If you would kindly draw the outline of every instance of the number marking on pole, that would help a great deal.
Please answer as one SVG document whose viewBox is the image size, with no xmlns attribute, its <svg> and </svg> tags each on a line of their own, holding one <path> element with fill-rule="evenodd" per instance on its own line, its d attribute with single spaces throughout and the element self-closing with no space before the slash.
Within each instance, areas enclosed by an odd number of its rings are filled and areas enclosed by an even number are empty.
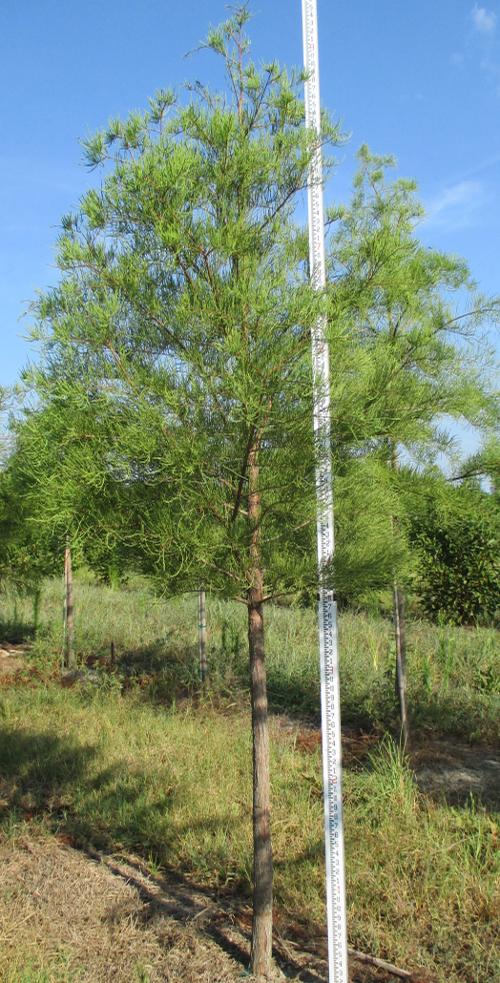
<svg viewBox="0 0 500 983">
<path fill-rule="evenodd" d="M 325 831 L 326 885 L 329 976 L 330 983 L 348 983 L 348 969 L 343 830 L 340 701 L 337 635 L 337 612 L 334 591 L 321 585 L 323 574 L 333 559 L 334 539 L 330 421 L 329 356 L 326 335 L 326 316 L 320 315 L 312 331 L 312 349 L 314 392 L 314 430 L 316 445 L 317 541 L 320 586 L 318 607 L 321 686 L 322 741 Z M 319 141 L 311 163 L 308 188 L 309 244 L 311 280 L 314 287 L 320 291 L 325 287 L 326 279 L 321 145 Z M 306 126 L 320 133 L 320 109 L 317 13 L 316 0 L 302 0 L 304 62 L 307 75 L 305 86 L 305 104 Z"/>
</svg>

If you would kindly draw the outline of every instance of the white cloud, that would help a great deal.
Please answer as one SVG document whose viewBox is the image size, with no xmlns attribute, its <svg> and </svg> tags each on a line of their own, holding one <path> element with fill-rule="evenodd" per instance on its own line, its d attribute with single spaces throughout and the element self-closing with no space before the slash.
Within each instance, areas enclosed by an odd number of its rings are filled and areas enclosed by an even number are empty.
<svg viewBox="0 0 500 983">
<path fill-rule="evenodd" d="M 424 223 L 428 226 L 433 225 L 452 229 L 464 227 L 474 224 L 477 211 L 484 198 L 484 190 L 481 182 L 472 180 L 463 180 L 455 184 L 449 186 L 433 198 L 428 201 L 425 208 L 425 216 Z"/>
<path fill-rule="evenodd" d="M 497 153 L 484 158 L 474 165 L 461 175 L 463 181 L 475 176 L 480 173 L 487 171 L 499 164 L 500 164 L 500 153 Z"/>
<path fill-rule="evenodd" d="M 456 70 L 475 69 L 479 66 L 480 71 L 490 79 L 490 90 L 493 82 L 493 92 L 500 97 L 500 63 L 499 59 L 500 47 L 498 36 L 496 29 L 498 17 L 494 10 L 476 3 L 469 11 L 469 22 L 471 26 L 464 41 L 463 48 L 452 51 L 449 56 L 449 62 Z"/>
<path fill-rule="evenodd" d="M 490 34 L 495 31 L 496 23 L 496 13 L 484 7 L 480 6 L 476 3 L 471 12 L 471 16 L 475 29 L 481 33 L 486 34 Z"/>
</svg>

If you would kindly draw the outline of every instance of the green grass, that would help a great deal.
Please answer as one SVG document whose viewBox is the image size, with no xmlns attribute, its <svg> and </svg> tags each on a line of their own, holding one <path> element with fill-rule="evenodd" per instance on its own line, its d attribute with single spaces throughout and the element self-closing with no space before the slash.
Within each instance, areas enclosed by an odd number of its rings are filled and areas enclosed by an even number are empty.
<svg viewBox="0 0 500 983">
<path fill-rule="evenodd" d="M 66 969 L 59 961 L 54 961 L 48 970 L 40 970 L 35 967 L 28 965 L 22 968 L 15 968 L 12 973 L 8 973 L 3 979 L 3 983 L 77 983 L 77 977 Z"/>
<path fill-rule="evenodd" d="M 141 681 L 149 696 L 170 702 L 175 694 L 192 692 L 198 687 L 196 597 L 190 596 L 165 602 L 141 586 L 122 591 L 96 585 L 83 576 L 75 582 L 76 649 L 81 660 L 94 655 L 109 656 L 111 639 L 115 644 L 120 671 Z M 465 740 L 489 742 L 497 739 L 500 710 L 500 677 L 498 653 L 498 632 L 493 629 L 438 628 L 422 621 L 408 621 L 408 665 L 410 713 L 416 730 L 459 736 Z M 397 730 L 396 702 L 394 696 L 394 653 L 391 622 L 371 615 L 344 613 L 340 618 L 341 685 L 343 720 L 367 729 Z M 318 716 L 318 666 L 315 610 L 269 606 L 266 610 L 266 634 L 269 696 L 273 709 Z M 211 693 L 230 697 L 247 687 L 247 644 L 244 606 L 209 597 L 207 604 Z M 62 644 L 62 585 L 52 580 L 44 587 L 38 633 L 31 656 L 43 668 L 59 658 Z M 30 600 L 3 593 L 0 597 L 0 635 L 18 640 L 33 633 Z"/>
<path fill-rule="evenodd" d="M 113 675 L 102 672 L 102 685 L 65 690 L 46 669 L 57 660 L 60 649 L 60 584 L 47 584 L 43 595 L 40 628 L 29 659 L 39 670 L 0 692 L 0 795 L 3 836 L 34 829 L 69 834 L 76 842 L 114 851 L 134 851 L 154 865 L 173 868 L 214 889 L 249 899 L 251 880 L 251 744 L 246 689 L 246 629 L 243 609 L 211 598 L 209 608 L 211 686 L 205 695 L 199 693 L 196 662 L 196 598 L 166 602 L 152 597 L 145 587 L 119 592 L 81 580 L 74 586 L 79 659 L 108 652 L 113 638 L 119 663 Z M 473 801 L 458 809 L 419 794 L 411 772 L 389 738 L 381 741 L 369 761 L 345 773 L 345 819 L 349 934 L 351 945 L 411 968 L 423 966 L 441 983 L 494 983 L 495 913 L 499 905 L 498 817 Z M 324 922 L 321 770 L 318 750 L 308 754 L 276 716 L 272 722 L 273 829 L 276 903 L 282 930 L 321 937 Z M 439 629 L 417 622 L 409 626 L 410 695 L 414 728 L 491 741 L 495 733 L 495 632 L 484 630 Z M 390 623 L 373 617 L 345 614 L 341 620 L 343 719 L 381 730 L 395 726 Z M 313 611 L 269 607 L 266 617 L 270 698 L 275 709 L 317 715 L 318 688 L 315 619 Z M 16 600 L 5 595 L 0 613 L 4 626 L 22 636 L 30 616 L 28 601 Z"/>
<path fill-rule="evenodd" d="M 190 874 L 196 881 L 249 898 L 251 878 L 251 752 L 248 715 L 240 710 L 224 713 L 185 702 L 181 709 L 153 707 L 130 695 L 62 689 L 55 685 L 9 688 L 3 692 L 0 760 L 4 834 L 17 834 L 24 826 L 72 835 L 76 842 L 111 850 L 135 851 L 157 864 Z M 345 798 L 349 933 L 353 945 L 411 967 L 422 965 L 433 971 L 440 983 L 493 980 L 495 890 L 499 871 L 494 817 L 474 806 L 456 810 L 421 797 L 392 743 L 384 743 L 364 770 L 346 771 Z M 299 923 L 307 935 L 321 934 L 323 921 L 322 803 L 319 755 L 297 751 L 292 733 L 272 725 L 273 825 L 276 903 L 286 923 Z"/>
</svg>

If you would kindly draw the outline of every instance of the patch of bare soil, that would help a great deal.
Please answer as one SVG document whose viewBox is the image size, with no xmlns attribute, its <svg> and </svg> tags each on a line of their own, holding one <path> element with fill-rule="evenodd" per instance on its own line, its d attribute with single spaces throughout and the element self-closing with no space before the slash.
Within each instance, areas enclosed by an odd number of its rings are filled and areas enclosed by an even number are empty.
<svg viewBox="0 0 500 983">
<path fill-rule="evenodd" d="M 1 882 L 0 887 L 0 979 L 14 983 L 28 967 L 44 971 L 47 979 L 55 982 L 73 977 L 81 983 L 149 983 L 234 983 L 247 975 L 251 919 L 250 909 L 222 900 L 175 874 L 153 878 L 137 858 L 119 859 L 74 849 L 60 838 L 28 838 L 0 845 Z M 277 932 L 274 949 L 280 966 L 275 979 L 293 979 L 311 983 L 326 983 L 327 973 L 324 957 L 304 950 L 300 942 L 282 939 Z M 382 983 L 396 978 L 352 961 L 351 983 Z"/>
<path fill-rule="evenodd" d="M 480 745 L 473 746 L 448 738 L 438 739 L 430 738 L 410 750 L 409 758 L 419 789 L 437 800 L 444 800 L 450 805 L 463 806 L 473 799 L 492 809 L 500 809 L 500 748 Z M 380 741 L 380 736 L 375 733 L 363 733 L 350 726 L 343 726 L 342 731 L 343 764 L 346 769 L 356 769 L 367 765 L 370 753 Z M 285 715 L 273 717 L 273 724 L 277 731 L 292 735 L 296 748 L 303 752 L 312 753 L 321 748 L 321 732 L 317 725 L 298 721 Z"/>
<path fill-rule="evenodd" d="M 316 723 L 282 714 L 276 714 L 271 717 L 271 725 L 279 736 L 280 732 L 291 736 L 297 749 L 302 752 L 313 753 L 321 748 L 321 732 Z M 342 751 L 344 768 L 360 768 L 366 761 L 370 753 L 380 741 L 380 735 L 374 732 L 362 732 L 350 725 L 342 725 Z"/>
<path fill-rule="evenodd" d="M 494 809 L 500 809 L 500 754 L 498 749 L 479 746 L 471 746 L 448 740 L 430 742 L 429 745 L 416 749 L 410 757 L 420 789 L 436 798 L 444 799 L 451 805 L 464 805 L 472 798 Z"/>
<path fill-rule="evenodd" d="M 0 678 L 5 677 L 9 678 L 16 674 L 19 670 L 23 669 L 25 664 L 24 657 L 27 650 L 26 646 L 18 645 L 14 645 L 3 641 L 0 645 Z"/>
</svg>

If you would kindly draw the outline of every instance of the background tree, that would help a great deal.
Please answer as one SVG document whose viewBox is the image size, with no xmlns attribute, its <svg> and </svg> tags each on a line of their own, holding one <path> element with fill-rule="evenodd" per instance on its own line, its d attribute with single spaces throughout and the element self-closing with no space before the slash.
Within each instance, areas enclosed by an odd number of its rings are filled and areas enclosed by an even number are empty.
<svg viewBox="0 0 500 983">
<path fill-rule="evenodd" d="M 33 598 L 33 628 L 36 633 L 42 580 L 45 576 L 52 575 L 58 570 L 62 570 L 62 553 L 56 558 L 55 541 L 48 526 L 32 523 L 28 498 L 31 486 L 24 469 L 22 457 L 18 452 L 12 434 L 7 431 L 5 443 L 10 445 L 0 470 L 0 581 L 9 584 L 22 594 L 30 594 Z"/>
<path fill-rule="evenodd" d="M 441 476 L 433 476 L 432 480 L 425 482 L 420 494 L 415 502 L 410 527 L 410 537 L 418 559 L 415 585 L 425 612 L 432 620 L 451 624 L 482 625 L 493 624 L 500 608 L 500 568 L 498 547 L 500 539 L 500 512 L 498 496 L 484 490 L 469 477 L 458 485 L 452 485 Z M 480 465 L 477 457 L 475 462 L 465 466 L 464 470 Z"/>
<path fill-rule="evenodd" d="M 356 361 L 350 374 L 345 374 L 344 391 L 334 392 L 332 433 L 342 433 L 342 419 L 353 419 L 345 414 L 343 400 L 353 401 L 359 410 L 346 468 L 351 469 L 367 454 L 372 461 L 371 479 L 378 483 L 386 504 L 387 535 L 395 542 L 392 580 L 396 659 L 396 691 L 399 699 L 403 741 L 408 742 L 409 728 L 406 701 L 406 665 L 403 581 L 410 565 L 408 522 L 398 474 L 401 461 L 432 461 L 451 444 L 445 420 L 464 420 L 488 431 L 496 422 L 498 410 L 487 371 L 492 361 L 480 339 L 479 329 L 487 320 L 498 316 L 499 304 L 479 296 L 464 261 L 425 247 L 418 239 L 417 228 L 423 212 L 415 194 L 415 183 L 403 179 L 388 184 L 384 174 L 393 159 L 374 156 L 363 146 L 359 152 L 360 168 L 354 183 L 355 193 L 349 206 L 331 211 L 330 218 L 335 227 L 330 244 L 331 320 L 343 325 Z"/>
<path fill-rule="evenodd" d="M 36 380 L 40 383 L 36 410 L 26 407 L 13 418 L 8 436 L 10 448 L 0 475 L 0 538 L 3 575 L 19 589 L 33 593 L 35 613 L 38 609 L 43 578 L 49 575 L 61 575 L 68 567 L 67 557 L 76 568 L 85 562 L 101 579 L 116 582 L 126 569 L 134 569 L 133 538 L 133 516 L 137 514 L 130 501 L 135 489 L 124 481 L 118 483 L 112 466 L 114 442 L 120 439 L 120 423 L 118 415 L 101 415 L 99 401 L 92 399 L 87 409 L 78 398 L 74 399 L 63 386 L 52 401 L 35 371 Z M 64 663 L 75 665 L 74 648 L 66 644 L 72 637 L 71 625 L 65 620 Z M 65 575 L 65 610 L 69 586 Z"/>
</svg>

